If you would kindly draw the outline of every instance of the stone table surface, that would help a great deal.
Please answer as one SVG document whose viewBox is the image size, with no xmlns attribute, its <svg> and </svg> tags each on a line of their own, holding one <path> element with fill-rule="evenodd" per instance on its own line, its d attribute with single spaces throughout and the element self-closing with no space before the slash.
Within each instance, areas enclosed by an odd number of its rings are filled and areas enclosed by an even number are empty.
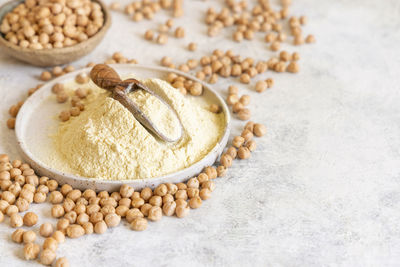
<svg viewBox="0 0 400 267">
<path fill-rule="evenodd" d="M 303 32 L 315 34 L 317 44 L 298 47 L 285 43 L 283 49 L 300 52 L 300 73 L 296 74 L 268 72 L 254 79 L 249 86 L 240 85 L 236 79 L 222 79 L 214 86 L 225 98 L 228 85 L 239 84 L 241 93 L 251 95 L 252 120 L 266 124 L 269 133 L 257 141 L 257 149 L 248 161 L 236 161 L 225 177 L 217 180 L 217 187 L 211 199 L 184 219 L 164 218 L 159 223 L 151 223 L 145 232 L 134 232 L 124 223 L 102 235 L 93 235 L 66 242 L 59 247 L 57 254 L 68 258 L 72 266 L 371 266 L 398 266 L 400 262 L 400 20 L 400 2 L 396 0 L 340 0 L 332 1 L 298 0 L 290 7 L 293 15 L 308 15 L 309 21 Z M 113 24 L 104 41 L 89 55 L 72 64 L 78 68 L 90 61 L 102 62 L 116 50 L 144 64 L 157 65 L 163 55 L 170 55 L 177 65 L 189 58 L 197 58 L 217 48 L 230 49 L 242 55 L 266 60 L 273 54 L 262 41 L 263 35 L 257 35 L 254 42 L 244 41 L 239 44 L 231 40 L 232 31 L 226 30 L 216 38 L 208 38 L 203 20 L 205 10 L 210 6 L 220 7 L 222 1 L 186 0 L 184 17 L 174 21 L 186 28 L 185 39 L 170 38 L 168 45 L 162 46 L 142 40 L 145 29 L 156 28 L 170 16 L 163 11 L 152 21 L 134 23 L 124 14 L 112 12 Z M 27 89 L 35 85 L 42 69 L 26 65 L 7 56 L 0 49 L 0 153 L 8 153 L 14 158 L 18 157 L 14 133 L 6 128 L 5 123 L 9 106 L 25 97 Z M 0 266 L 26 266 L 27 262 L 22 259 L 22 246 L 11 242 L 10 235 L 12 231 L 6 219 L 0 226 Z M 275 86 L 261 95 L 254 91 L 255 80 L 268 77 L 275 78 Z M 50 204 L 34 205 L 32 209 L 40 215 L 40 222 L 50 221 Z M 187 51 L 186 46 L 191 41 L 198 42 L 197 53 Z M 238 134 L 244 122 L 235 121 L 232 134 Z"/>
</svg>

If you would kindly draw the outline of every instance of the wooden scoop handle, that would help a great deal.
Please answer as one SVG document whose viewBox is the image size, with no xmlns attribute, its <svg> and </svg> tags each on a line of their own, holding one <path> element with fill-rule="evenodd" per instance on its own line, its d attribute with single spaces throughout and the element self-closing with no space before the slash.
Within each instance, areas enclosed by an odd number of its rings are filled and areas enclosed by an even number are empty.
<svg viewBox="0 0 400 267">
<path fill-rule="evenodd" d="M 113 91 L 115 87 L 121 83 L 122 81 L 120 77 L 116 71 L 112 68 L 107 65 L 103 64 L 96 64 L 92 69 L 90 73 L 90 77 L 95 84 L 101 88 L 111 91 Z"/>
</svg>

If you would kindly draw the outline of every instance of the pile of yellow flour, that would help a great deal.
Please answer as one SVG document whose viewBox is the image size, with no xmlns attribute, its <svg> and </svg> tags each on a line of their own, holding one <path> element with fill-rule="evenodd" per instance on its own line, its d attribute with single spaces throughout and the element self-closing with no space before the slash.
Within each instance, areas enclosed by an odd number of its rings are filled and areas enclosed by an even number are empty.
<svg viewBox="0 0 400 267">
<path fill-rule="evenodd" d="M 77 117 L 73 117 L 68 121 L 61 124 L 54 137 L 56 152 L 48 164 L 61 171 L 91 178 L 101 178 L 111 180 L 121 180 L 157 177 L 183 169 L 202 159 L 216 144 L 222 135 L 225 121 L 223 113 L 217 114 L 210 112 L 205 105 L 201 105 L 193 98 L 185 97 L 166 82 L 158 79 L 148 79 L 141 81 L 147 86 L 165 99 L 176 112 L 183 126 L 183 134 L 181 139 L 174 143 L 163 142 L 152 135 L 136 120 L 132 114 L 117 101 L 111 98 L 109 93 L 94 86 L 92 92 L 85 101 L 85 110 Z M 154 97 L 144 91 L 140 90 L 129 95 L 132 99 L 154 122 L 162 130 L 168 132 L 172 135 L 177 134 L 177 122 L 173 114 Z"/>
</svg>

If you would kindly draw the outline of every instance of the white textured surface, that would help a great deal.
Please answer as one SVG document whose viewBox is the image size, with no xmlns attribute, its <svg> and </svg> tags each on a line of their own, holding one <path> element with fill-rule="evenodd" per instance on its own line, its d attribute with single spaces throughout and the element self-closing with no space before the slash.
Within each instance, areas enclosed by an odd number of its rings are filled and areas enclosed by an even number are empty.
<svg viewBox="0 0 400 267">
<path fill-rule="evenodd" d="M 400 49 L 400 2 L 396 0 L 376 1 L 372 0 L 332 1 L 302 0 L 294 2 L 292 9 L 295 14 L 308 14 L 309 22 L 304 31 L 317 35 L 317 44 L 299 48 L 288 45 L 283 46 L 290 51 L 299 50 L 301 55 L 301 71 L 298 75 L 267 73 L 265 77 L 274 77 L 277 85 L 271 90 L 259 96 L 243 85 L 241 92 L 252 94 L 253 120 L 265 123 L 269 130 L 267 137 L 258 140 L 258 148 L 249 161 L 237 162 L 226 177 L 219 180 L 212 198 L 184 219 L 164 218 L 159 223 L 150 223 L 148 230 L 141 233 L 132 232 L 124 225 L 99 236 L 95 235 L 68 241 L 60 246 L 58 255 L 67 256 L 73 266 L 332 266 L 397 266 L 400 261 L 400 192 L 399 188 L 400 144 L 400 94 L 399 89 Z M 232 48 L 244 55 L 265 58 L 272 53 L 265 48 L 265 43 L 244 42 L 238 45 L 222 36 L 213 39 L 205 38 L 206 27 L 200 21 L 203 17 L 203 12 L 213 1 L 187 0 L 186 12 L 191 15 L 175 21 L 188 29 L 185 40 L 170 39 L 168 45 L 162 47 L 142 41 L 143 32 L 157 21 L 165 21 L 158 17 L 151 23 L 143 22 L 136 24 L 121 15 L 113 13 L 113 25 L 105 41 L 90 55 L 74 65 L 79 66 L 90 60 L 100 60 L 117 50 L 144 63 L 158 63 L 161 56 L 170 53 L 178 64 L 193 54 L 183 49 L 191 41 L 196 40 L 199 45 L 198 56 L 215 48 Z M 22 97 L 42 70 L 15 61 L 0 53 L 0 88 L 2 95 L 0 102 L 0 151 L 16 156 L 14 133 L 5 128 L 8 106 Z M 25 266 L 26 262 L 21 259 L 22 247 L 9 241 L 11 231 L 6 222 L 0 225 L 0 266 Z M 34 209 L 41 215 L 42 220 L 49 220 L 49 205 L 35 205 Z M 215 86 L 223 92 L 232 80 L 222 80 Z M 232 131 L 239 132 L 239 122 Z"/>
</svg>

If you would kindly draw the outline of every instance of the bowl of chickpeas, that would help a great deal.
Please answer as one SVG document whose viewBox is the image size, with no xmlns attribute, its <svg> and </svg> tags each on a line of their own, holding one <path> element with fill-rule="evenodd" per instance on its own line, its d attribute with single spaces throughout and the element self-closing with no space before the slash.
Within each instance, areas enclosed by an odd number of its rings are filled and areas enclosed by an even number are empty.
<svg viewBox="0 0 400 267">
<path fill-rule="evenodd" d="M 111 24 L 111 19 L 106 7 L 100 0 L 57 0 L 53 1 L 37 0 L 15 0 L 5 4 L 0 7 L 0 44 L 4 52 L 15 58 L 33 65 L 44 67 L 60 65 L 68 63 L 78 59 L 88 54 L 100 43 Z"/>
</svg>

